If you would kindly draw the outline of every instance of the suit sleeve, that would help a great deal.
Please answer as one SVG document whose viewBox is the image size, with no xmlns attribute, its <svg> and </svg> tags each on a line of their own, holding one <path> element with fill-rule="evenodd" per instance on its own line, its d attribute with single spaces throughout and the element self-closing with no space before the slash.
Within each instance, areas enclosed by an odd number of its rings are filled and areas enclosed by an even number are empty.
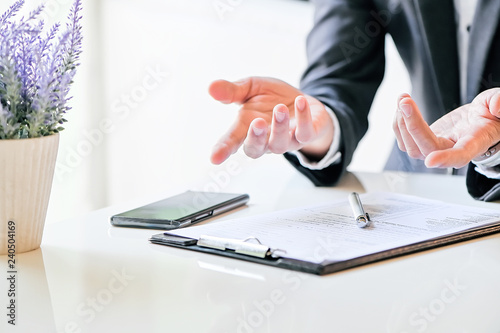
<svg viewBox="0 0 500 333">
<path fill-rule="evenodd" d="M 307 39 L 307 48 L 308 66 L 301 80 L 301 89 L 304 93 L 315 97 L 333 110 L 339 121 L 341 129 L 341 148 L 342 156 L 341 161 L 320 170 L 310 170 L 300 165 L 295 156 L 286 153 L 285 156 L 299 171 L 310 179 L 317 186 L 334 185 L 340 178 L 351 161 L 355 148 L 367 130 L 368 124 L 367 116 L 375 94 L 383 78 L 385 65 L 384 49 L 385 33 L 384 27 L 376 20 L 376 11 L 371 2 L 364 0 L 315 0 L 315 9 L 314 26 Z"/>
<path fill-rule="evenodd" d="M 466 183 L 468 192 L 473 198 L 477 200 L 488 201 L 493 201 L 500 200 L 500 179 L 495 179 L 489 178 L 476 171 L 474 163 L 469 163 L 469 166 L 467 170 Z"/>
</svg>

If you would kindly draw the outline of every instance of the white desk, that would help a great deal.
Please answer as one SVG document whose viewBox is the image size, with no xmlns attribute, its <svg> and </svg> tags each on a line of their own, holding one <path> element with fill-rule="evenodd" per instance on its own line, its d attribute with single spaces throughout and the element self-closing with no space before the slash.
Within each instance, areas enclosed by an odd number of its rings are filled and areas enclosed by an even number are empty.
<svg viewBox="0 0 500 333">
<path fill-rule="evenodd" d="M 345 271 L 321 277 L 232 259 L 152 244 L 147 241 L 149 236 L 158 231 L 110 227 L 109 216 L 144 203 L 145 199 L 97 211 L 83 217 L 46 226 L 42 249 L 18 256 L 18 305 L 16 330 L 6 324 L 6 316 L 2 312 L 0 328 L 7 328 L 7 332 L 275 332 L 475 332 L 497 332 L 500 327 L 500 235 L 493 236 Z M 350 174 L 336 188 L 316 188 L 283 161 L 282 168 L 267 169 L 264 163 L 230 177 L 224 185 L 224 191 L 247 192 L 251 195 L 250 206 L 221 218 L 230 218 L 345 197 L 348 191 L 395 191 L 461 203 L 499 208 L 499 204 L 488 204 L 472 201 L 466 192 L 463 177 L 396 174 Z M 5 304 L 7 285 L 3 277 L 0 284 L 0 301 Z M 3 273 L 7 271 L 5 256 L 0 258 Z M 273 186 L 263 187 L 269 181 Z"/>
</svg>

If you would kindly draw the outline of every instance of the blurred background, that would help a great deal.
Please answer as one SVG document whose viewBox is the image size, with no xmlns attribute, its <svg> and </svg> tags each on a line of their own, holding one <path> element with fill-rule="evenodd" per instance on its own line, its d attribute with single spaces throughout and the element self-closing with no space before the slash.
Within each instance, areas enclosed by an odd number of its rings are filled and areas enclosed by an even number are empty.
<svg viewBox="0 0 500 333">
<path fill-rule="evenodd" d="M 257 160 L 250 159 L 239 152 L 230 161 L 216 167 L 208 161 L 212 147 L 234 120 L 238 106 L 223 105 L 211 99 L 207 92 L 209 83 L 216 79 L 235 80 L 254 75 L 276 77 L 296 86 L 306 65 L 305 40 L 312 23 L 314 8 L 310 2 L 293 0 L 83 0 L 83 20 L 84 45 L 81 62 L 72 91 L 71 112 L 67 115 L 68 123 L 62 133 L 47 222 L 52 223 L 83 214 L 106 206 L 147 197 L 169 190 L 179 192 L 199 185 L 199 181 L 222 171 L 251 171 L 255 164 L 278 164 L 284 168 L 291 168 L 282 156 L 267 155 Z M 391 126 L 397 95 L 411 91 L 407 73 L 392 43 L 388 37 L 386 75 L 372 108 L 369 131 L 359 146 L 350 170 L 376 172 L 382 169 L 394 139 Z M 64 23 L 73 0 L 46 0 L 45 18 L 48 24 L 59 21 Z M 27 0 L 25 10 L 33 9 L 41 0 Z M 0 7 L 2 14 L 14 1 L 3 1 Z M 258 182 L 260 175 L 249 173 Z"/>
</svg>

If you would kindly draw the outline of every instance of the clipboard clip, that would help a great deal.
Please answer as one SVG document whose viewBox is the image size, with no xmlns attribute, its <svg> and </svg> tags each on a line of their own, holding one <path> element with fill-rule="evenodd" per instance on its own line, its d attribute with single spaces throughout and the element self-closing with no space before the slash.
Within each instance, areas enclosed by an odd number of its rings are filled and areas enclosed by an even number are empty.
<svg viewBox="0 0 500 333">
<path fill-rule="evenodd" d="M 201 247 L 206 247 L 214 249 L 223 250 L 221 251 L 231 250 L 237 253 L 255 257 L 264 258 L 268 257 L 279 258 L 279 252 L 286 253 L 286 250 L 274 249 L 262 244 L 258 238 L 254 237 L 249 237 L 243 240 L 223 238 L 211 236 L 201 235 L 196 244 Z M 257 243 L 249 242 L 254 239 Z"/>
</svg>

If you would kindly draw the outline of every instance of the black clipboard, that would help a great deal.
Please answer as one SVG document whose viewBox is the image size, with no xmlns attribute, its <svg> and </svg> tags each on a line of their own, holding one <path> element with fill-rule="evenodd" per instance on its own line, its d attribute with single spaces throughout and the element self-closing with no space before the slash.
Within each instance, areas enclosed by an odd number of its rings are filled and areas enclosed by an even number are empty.
<svg viewBox="0 0 500 333">
<path fill-rule="evenodd" d="M 183 237 L 166 233 L 155 234 L 148 240 L 152 243 L 222 256 L 285 269 L 320 275 L 324 275 L 390 259 L 399 257 L 453 244 L 466 241 L 500 232 L 500 221 L 499 223 L 474 229 L 470 229 L 465 231 L 403 246 L 346 260 L 338 261 L 325 261 L 318 263 L 282 257 L 279 251 L 284 251 L 277 249 L 273 250 L 262 244 L 259 245 L 268 250 L 263 257 L 250 254 L 239 253 L 233 249 L 214 246 L 200 246 L 200 239 L 196 239 Z M 254 238 L 251 237 L 245 240 L 219 239 L 224 241 L 228 244 L 246 242 Z"/>
</svg>

